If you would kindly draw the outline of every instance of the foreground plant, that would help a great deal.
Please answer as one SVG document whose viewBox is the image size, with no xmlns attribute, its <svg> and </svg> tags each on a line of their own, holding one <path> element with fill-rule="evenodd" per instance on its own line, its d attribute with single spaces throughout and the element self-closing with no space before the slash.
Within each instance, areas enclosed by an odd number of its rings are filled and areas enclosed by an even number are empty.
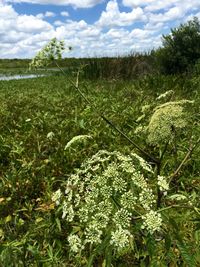
<svg viewBox="0 0 200 267">
<path fill-rule="evenodd" d="M 161 214 L 156 209 L 156 198 L 154 187 L 149 181 L 153 176 L 153 171 L 150 165 L 137 155 L 133 153 L 128 156 L 123 155 L 119 152 L 114 152 L 100 151 L 84 162 L 76 172 L 69 177 L 65 185 L 65 192 L 62 193 L 60 189 L 54 193 L 52 199 L 58 207 L 61 207 L 63 220 L 71 225 L 72 231 L 68 237 L 69 247 L 72 252 L 80 254 L 82 250 L 91 251 L 97 246 L 103 242 L 117 253 L 132 250 L 135 235 L 138 235 L 140 229 L 153 234 L 161 231 L 162 221 Z M 161 190 L 167 190 L 166 182 L 163 176 L 163 181 L 159 183 Z M 142 219 L 137 222 L 138 218 Z"/>
</svg>

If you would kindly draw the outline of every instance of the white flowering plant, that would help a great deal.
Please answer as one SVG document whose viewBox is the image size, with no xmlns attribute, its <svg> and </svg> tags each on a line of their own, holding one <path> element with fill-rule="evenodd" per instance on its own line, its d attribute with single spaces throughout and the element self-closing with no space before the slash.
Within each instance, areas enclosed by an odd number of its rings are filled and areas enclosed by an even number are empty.
<svg viewBox="0 0 200 267">
<path fill-rule="evenodd" d="M 123 132 L 102 113 L 96 107 L 84 94 L 80 89 L 78 75 L 76 84 L 71 79 L 67 80 L 78 92 L 92 110 L 134 146 L 151 164 L 135 153 L 124 155 L 118 151 L 110 152 L 101 150 L 92 157 L 83 162 L 79 169 L 69 176 L 61 191 L 60 187 L 52 196 L 52 201 L 56 208 L 56 215 L 62 220 L 62 224 L 66 226 L 68 230 L 65 236 L 67 240 L 69 255 L 82 260 L 89 257 L 88 266 L 92 266 L 93 259 L 98 254 L 102 255 L 108 252 L 116 256 L 133 252 L 135 257 L 137 249 L 145 250 L 151 242 L 155 245 L 156 239 L 160 242 L 158 246 L 163 251 L 163 238 L 167 243 L 168 234 L 166 230 L 171 229 L 165 225 L 173 225 L 172 233 L 177 228 L 176 223 L 166 212 L 177 206 L 176 202 L 181 202 L 182 207 L 195 210 L 196 196 L 189 202 L 189 206 L 184 206 L 188 198 L 180 197 L 180 193 L 170 195 L 170 184 L 190 156 L 190 151 L 173 174 L 169 176 L 165 170 L 168 161 L 163 158 L 170 145 L 175 150 L 175 155 L 169 167 L 177 166 L 177 137 L 189 124 L 188 115 L 185 108 L 187 105 L 191 106 L 193 101 L 185 100 L 173 101 L 174 92 L 170 90 L 157 97 L 153 103 L 146 103 L 141 109 L 142 114 L 134 122 L 139 126 L 135 129 L 135 133 L 142 135 L 148 148 L 143 149 Z M 35 67 L 46 66 L 53 60 L 60 59 L 63 49 L 63 44 L 54 39 L 34 58 L 30 66 Z M 78 144 L 84 144 L 84 140 L 91 139 L 91 135 L 78 135 L 68 142 L 64 149 L 69 154 L 74 147 L 78 148 Z M 53 134 L 48 134 L 47 139 L 53 139 Z M 152 150 L 149 154 L 148 147 L 152 145 Z M 182 247 L 178 235 L 174 234 Z M 109 266 L 106 261 L 102 266 Z M 66 74 L 59 68 L 64 75 Z M 148 249 L 152 252 L 152 248 Z"/>
<path fill-rule="evenodd" d="M 32 60 L 29 65 L 29 69 L 36 69 L 41 67 L 45 67 L 52 63 L 55 60 L 60 60 L 62 57 L 62 55 L 66 48 L 65 49 L 65 44 L 63 40 L 60 40 L 60 41 L 55 38 L 53 38 L 49 43 L 40 50 Z"/>
<path fill-rule="evenodd" d="M 99 245 L 106 242 L 107 249 L 111 249 L 114 253 L 119 254 L 125 251 L 129 251 L 133 248 L 134 238 L 139 235 L 139 229 L 151 235 L 162 232 L 162 216 L 156 208 L 156 201 L 155 188 L 151 182 L 153 175 L 153 170 L 149 164 L 136 154 L 132 153 L 128 156 L 116 151 L 112 152 L 101 150 L 93 156 L 85 161 L 81 166 L 74 174 L 70 175 L 63 187 L 64 189 L 62 193 L 59 188 L 52 196 L 52 200 L 57 206 L 63 221 L 71 227 L 71 232 L 67 237 L 70 250 L 72 254 L 79 255 L 84 251 L 92 253 Z M 167 190 L 166 180 L 164 183 L 164 177 L 162 177 L 162 182 Z"/>
</svg>

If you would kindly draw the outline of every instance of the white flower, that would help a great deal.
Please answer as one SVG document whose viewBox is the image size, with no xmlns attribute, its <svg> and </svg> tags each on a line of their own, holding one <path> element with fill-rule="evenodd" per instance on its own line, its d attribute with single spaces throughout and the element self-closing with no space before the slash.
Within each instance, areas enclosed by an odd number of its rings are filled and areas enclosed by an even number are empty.
<svg viewBox="0 0 200 267">
<path fill-rule="evenodd" d="M 60 204 L 61 196 L 62 198 L 62 193 L 60 189 L 57 190 L 57 191 L 53 193 L 52 197 L 52 201 L 56 203 L 56 205 L 59 205 Z"/>
<path fill-rule="evenodd" d="M 152 208 L 153 203 L 155 203 L 155 201 L 152 190 L 148 188 L 144 188 L 139 195 L 139 200 L 141 204 L 144 208 L 144 209 L 149 210 Z"/>
<path fill-rule="evenodd" d="M 70 250 L 75 253 L 77 253 L 83 249 L 85 247 L 82 244 L 82 242 L 78 235 L 72 234 L 70 236 L 69 234 L 68 241 L 70 246 Z"/>
<path fill-rule="evenodd" d="M 158 185 L 161 191 L 168 191 L 169 189 L 169 185 L 166 180 L 166 177 L 162 176 L 159 176 L 158 174 Z"/>
<path fill-rule="evenodd" d="M 132 210 L 133 210 L 136 203 L 137 198 L 134 196 L 132 191 L 130 189 L 129 191 L 124 193 L 121 197 L 121 205 L 126 208 Z"/>
<path fill-rule="evenodd" d="M 62 205 L 62 212 L 63 210 L 62 219 L 64 219 L 65 218 L 68 212 L 67 213 L 68 206 L 66 201 L 64 201 Z"/>
<path fill-rule="evenodd" d="M 113 218 L 113 222 L 118 226 L 120 226 L 124 228 L 128 227 L 130 225 L 131 217 L 131 213 L 130 213 L 125 209 L 121 208 L 123 209 L 119 209 L 114 215 Z"/>
<path fill-rule="evenodd" d="M 97 244 L 101 243 L 101 236 L 103 232 L 101 229 L 101 226 L 95 221 L 94 221 L 86 228 L 85 233 L 86 239 L 86 243 L 90 243 L 93 244 L 93 243 Z"/>
<path fill-rule="evenodd" d="M 110 244 L 115 246 L 118 249 L 116 250 L 120 250 L 129 246 L 129 238 L 133 236 L 131 234 L 128 230 L 124 229 L 123 229 L 120 225 L 116 231 L 112 231 L 111 233 L 111 237 Z"/>
<path fill-rule="evenodd" d="M 146 228 L 148 232 L 149 231 L 152 235 L 155 231 L 159 231 L 161 228 L 162 223 L 162 219 L 160 213 L 159 213 L 155 211 L 152 210 L 150 211 L 143 216 L 142 215 L 143 223 L 143 224 L 141 228 L 144 229 Z"/>
</svg>

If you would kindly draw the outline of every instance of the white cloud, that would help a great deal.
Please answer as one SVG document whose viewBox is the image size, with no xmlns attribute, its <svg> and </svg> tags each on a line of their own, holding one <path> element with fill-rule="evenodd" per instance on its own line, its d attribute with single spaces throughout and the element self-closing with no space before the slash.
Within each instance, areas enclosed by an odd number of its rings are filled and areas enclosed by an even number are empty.
<svg viewBox="0 0 200 267">
<path fill-rule="evenodd" d="M 56 22 L 55 20 L 53 24 L 56 26 L 60 26 L 65 25 L 65 22 L 59 21 L 61 20 L 56 20 Z"/>
<path fill-rule="evenodd" d="M 56 5 L 70 5 L 76 8 L 89 8 L 94 6 L 104 1 L 102 0 L 5 0 L 5 2 L 10 3 L 30 3 L 34 4 L 49 5 L 47 4 Z"/>
<path fill-rule="evenodd" d="M 70 14 L 66 11 L 64 11 L 60 13 L 62 15 L 60 16 L 68 17 L 69 15 Z"/>
<path fill-rule="evenodd" d="M 145 19 L 143 11 L 140 7 L 134 9 L 130 12 L 120 12 L 118 4 L 116 0 L 112 0 L 110 1 L 109 1 L 106 7 L 106 11 L 103 11 L 100 18 L 97 23 L 97 25 L 99 25 L 102 27 L 122 26 L 127 26 L 131 25 L 136 21 L 140 20 L 140 21 Z"/>
<path fill-rule="evenodd" d="M 56 15 L 54 12 L 46 11 L 44 15 L 46 16 L 44 17 L 55 17 Z"/>
<path fill-rule="evenodd" d="M 138 39 L 143 40 L 148 38 L 146 37 L 150 37 L 148 36 L 154 33 L 150 31 L 137 28 L 135 29 L 133 29 L 130 33 L 130 37 L 133 39 Z"/>
<path fill-rule="evenodd" d="M 35 16 L 40 19 L 44 19 L 46 17 L 54 17 L 57 15 L 53 12 L 47 11 L 44 13 L 40 13 Z"/>
<path fill-rule="evenodd" d="M 171 8 L 167 11 L 168 12 L 155 14 L 150 14 L 149 19 L 150 23 L 156 23 L 172 21 L 179 19 L 184 17 L 186 12 L 184 9 L 176 7 L 173 7 Z"/>
<path fill-rule="evenodd" d="M 200 16 L 200 0 L 171 0 L 165 1 L 157 0 L 108 0 L 105 9 L 92 25 L 83 20 L 74 21 L 72 16 L 68 20 L 68 15 L 63 6 L 63 11 L 58 14 L 48 11 L 38 14 L 35 16 L 18 14 L 12 5 L 5 4 L 0 0 L 0 58 L 4 57 L 31 57 L 45 45 L 48 41 L 54 37 L 66 40 L 66 44 L 71 46 L 75 49 L 68 55 L 78 57 L 93 56 L 114 55 L 123 53 L 127 54 L 131 49 L 135 51 L 148 51 L 161 45 L 161 40 L 162 34 L 168 33 L 172 27 L 177 26 L 180 22 L 184 22 L 192 18 L 191 14 Z M 57 1 L 49 0 L 24 0 L 22 1 L 47 4 L 52 3 L 71 5 L 74 7 L 89 7 L 105 1 L 106 0 L 64 0 Z M 49 17 L 53 17 L 57 16 L 55 21 L 51 24 L 45 20 Z M 130 11 L 124 11 L 123 6 L 119 6 L 119 2 L 130 8 Z M 20 0 L 11 0 L 14 2 L 23 2 Z"/>
<path fill-rule="evenodd" d="M 14 28 L 20 32 L 24 32 L 32 34 L 43 31 L 48 31 L 52 29 L 52 27 L 50 24 L 31 15 L 30 16 L 24 15 L 20 15 L 15 22 L 15 25 L 13 25 L 13 29 Z"/>
<path fill-rule="evenodd" d="M 35 16 L 29 15 L 20 15 L 15 11 L 11 5 L 4 5 L 0 4 L 0 37 L 1 41 L 0 48 L 0 57 L 10 57 L 14 56 L 25 57 L 34 52 L 30 47 L 24 45 L 24 42 L 27 41 L 35 35 L 40 34 L 48 33 L 52 31 L 53 27 L 47 22 L 42 20 Z M 37 46 L 35 43 L 35 47 Z"/>
<path fill-rule="evenodd" d="M 156 12 L 160 10 L 164 10 L 164 12 L 165 12 L 171 8 L 175 7 L 179 9 L 183 9 L 187 12 L 191 12 L 191 11 L 196 9 L 200 7 L 200 1 L 198 0 L 166 0 L 168 1 L 162 0 L 122 0 L 122 4 L 127 7 L 133 8 L 136 7 L 143 7 L 145 12 Z"/>
<path fill-rule="evenodd" d="M 124 6 L 130 7 L 134 8 L 132 7 L 141 6 L 145 6 L 152 3 L 156 1 L 157 0 L 123 0 L 122 2 Z"/>
</svg>

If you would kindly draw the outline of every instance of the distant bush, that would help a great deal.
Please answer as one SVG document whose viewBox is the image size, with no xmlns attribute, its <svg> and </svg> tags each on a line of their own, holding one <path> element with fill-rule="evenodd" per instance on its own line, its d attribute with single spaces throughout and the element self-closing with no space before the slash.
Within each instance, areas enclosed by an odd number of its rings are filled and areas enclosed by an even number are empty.
<svg viewBox="0 0 200 267">
<path fill-rule="evenodd" d="M 156 52 L 160 66 L 162 72 L 167 74 L 182 73 L 186 71 L 192 67 L 200 58 L 200 21 L 195 16 L 193 19 L 184 24 L 181 24 L 178 28 L 172 29 L 170 34 L 163 36 L 163 47 L 157 50 Z"/>
</svg>

